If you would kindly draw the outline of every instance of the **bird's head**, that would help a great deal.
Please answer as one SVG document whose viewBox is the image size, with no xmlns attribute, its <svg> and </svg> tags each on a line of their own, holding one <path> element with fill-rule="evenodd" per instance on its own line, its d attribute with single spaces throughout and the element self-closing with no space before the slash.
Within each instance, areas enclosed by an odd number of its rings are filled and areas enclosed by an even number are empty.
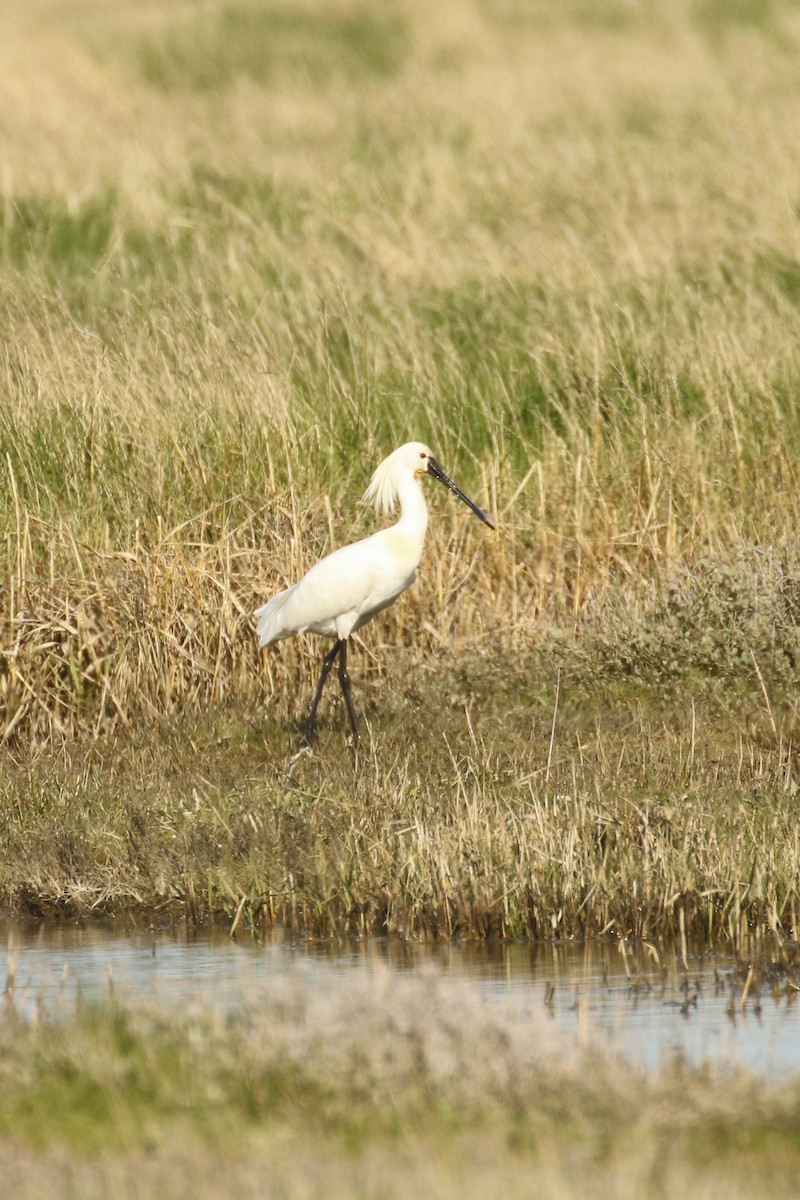
<svg viewBox="0 0 800 1200">
<path fill-rule="evenodd" d="M 430 475 L 437 479 L 456 495 L 485 523 L 491 528 L 495 528 L 493 521 L 450 479 L 437 462 L 430 448 L 420 442 L 410 442 L 399 447 L 382 462 L 376 470 L 363 499 L 374 504 L 377 511 L 394 512 L 399 487 L 404 479 L 412 478 L 418 481 L 425 475 Z"/>
</svg>

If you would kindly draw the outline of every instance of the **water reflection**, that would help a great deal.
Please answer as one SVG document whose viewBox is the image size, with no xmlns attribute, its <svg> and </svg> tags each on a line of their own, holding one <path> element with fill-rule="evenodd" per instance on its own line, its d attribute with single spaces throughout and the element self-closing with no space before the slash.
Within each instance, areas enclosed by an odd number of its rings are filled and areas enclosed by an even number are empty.
<svg viewBox="0 0 800 1200">
<path fill-rule="evenodd" d="M 669 1055 L 679 1054 L 694 1065 L 706 1060 L 746 1065 L 774 1079 L 800 1071 L 800 965 L 773 957 L 756 964 L 739 964 L 723 954 L 682 956 L 650 946 L 633 947 L 619 943 L 478 945 L 471 943 L 423 944 L 377 939 L 347 944 L 308 940 L 275 930 L 265 942 L 232 941 L 223 933 L 135 927 L 111 922 L 72 925 L 65 923 L 26 924 L 8 921 L 0 924 L 0 944 L 5 941 L 16 1007 L 28 1017 L 69 1013 L 79 996 L 94 1000 L 115 994 L 126 1000 L 178 1004 L 192 999 L 220 1009 L 268 1001 L 269 985 L 293 972 L 302 972 L 304 987 L 343 990 L 379 966 L 399 972 L 438 971 L 477 991 L 483 1003 L 501 1006 L 511 1000 L 552 1019 L 553 1035 L 566 1040 L 611 1043 L 634 1061 L 654 1069 Z"/>
</svg>

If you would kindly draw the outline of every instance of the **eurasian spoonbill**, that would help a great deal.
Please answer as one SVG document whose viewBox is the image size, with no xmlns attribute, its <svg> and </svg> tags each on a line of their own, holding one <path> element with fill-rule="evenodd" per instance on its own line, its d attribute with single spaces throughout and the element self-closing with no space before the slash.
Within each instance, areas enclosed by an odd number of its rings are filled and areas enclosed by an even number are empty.
<svg viewBox="0 0 800 1200">
<path fill-rule="evenodd" d="M 347 671 L 347 645 L 349 637 L 390 604 L 413 583 L 422 553 L 429 516 L 420 481 L 425 473 L 441 481 L 493 530 L 495 524 L 444 472 L 427 446 L 416 441 L 400 446 L 378 466 L 363 498 L 372 502 L 378 512 L 393 512 L 399 500 L 400 518 L 394 525 L 337 550 L 318 561 L 297 584 L 279 593 L 254 613 L 258 620 L 256 631 L 262 648 L 306 631 L 337 639 L 332 649 L 325 657 L 303 733 L 308 743 L 313 740 L 318 706 L 327 677 L 338 655 L 338 676 L 355 742 L 360 738 Z"/>
</svg>

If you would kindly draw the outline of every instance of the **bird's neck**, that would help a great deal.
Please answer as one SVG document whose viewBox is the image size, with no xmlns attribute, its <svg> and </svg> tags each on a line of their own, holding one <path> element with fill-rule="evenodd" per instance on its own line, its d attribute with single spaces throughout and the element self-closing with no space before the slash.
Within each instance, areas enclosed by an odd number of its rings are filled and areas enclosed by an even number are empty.
<svg viewBox="0 0 800 1200">
<path fill-rule="evenodd" d="M 402 482 L 398 489 L 398 496 L 400 507 L 400 518 L 395 527 L 401 532 L 409 536 L 418 537 L 421 547 L 425 537 L 428 521 L 428 511 L 421 485 L 416 479 L 409 479 Z"/>
</svg>

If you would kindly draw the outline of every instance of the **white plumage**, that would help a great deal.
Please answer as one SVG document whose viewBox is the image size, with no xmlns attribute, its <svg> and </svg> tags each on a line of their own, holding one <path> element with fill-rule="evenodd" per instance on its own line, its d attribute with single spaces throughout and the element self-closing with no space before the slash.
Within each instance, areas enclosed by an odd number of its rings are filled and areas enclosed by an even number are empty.
<svg viewBox="0 0 800 1200">
<path fill-rule="evenodd" d="M 420 478 L 429 473 L 446 484 L 492 529 L 492 521 L 442 471 L 428 446 L 414 441 L 398 448 L 378 466 L 363 498 L 373 503 L 378 512 L 393 512 L 399 501 L 401 517 L 395 524 L 353 544 L 338 549 L 316 563 L 298 583 L 278 594 L 255 612 L 260 646 L 267 646 L 300 633 L 310 632 L 336 638 L 335 646 L 325 659 L 304 733 L 309 741 L 313 736 L 317 708 L 324 683 L 335 658 L 339 655 L 339 676 L 354 737 L 359 738 L 346 669 L 346 643 L 351 634 L 392 603 L 414 580 L 424 545 L 428 516 Z"/>
</svg>

